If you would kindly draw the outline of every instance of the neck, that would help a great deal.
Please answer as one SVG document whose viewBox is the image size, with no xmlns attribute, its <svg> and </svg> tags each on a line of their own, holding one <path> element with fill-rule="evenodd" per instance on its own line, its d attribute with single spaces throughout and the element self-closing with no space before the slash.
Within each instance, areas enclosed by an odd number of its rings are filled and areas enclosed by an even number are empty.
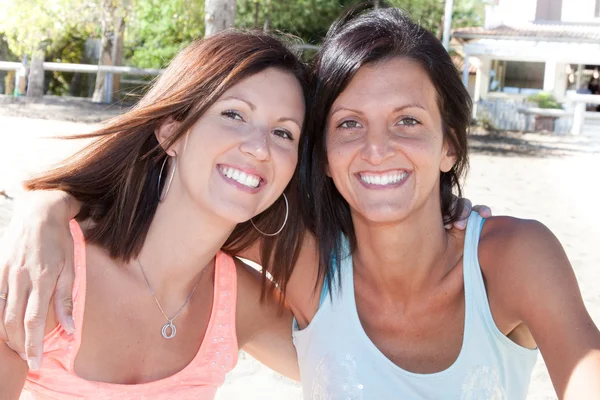
<svg viewBox="0 0 600 400">
<path fill-rule="evenodd" d="M 161 299 L 166 297 L 170 299 L 176 298 L 184 301 L 197 282 L 202 271 L 208 266 L 234 229 L 236 224 L 204 211 L 194 204 L 194 200 L 178 193 L 169 193 L 164 202 L 159 204 L 138 259 L 142 265 L 145 273 L 157 296 Z M 139 268 L 136 261 L 132 261 L 132 267 Z"/>
<path fill-rule="evenodd" d="M 425 205 L 419 209 L 414 211 L 406 219 L 387 224 L 375 224 L 353 213 L 353 220 L 357 242 L 357 248 L 354 255 L 354 261 L 358 275 L 371 281 L 383 293 L 394 298 L 407 300 L 412 296 L 423 291 L 439 282 L 448 272 L 447 263 L 445 257 L 451 244 L 451 238 L 445 230 L 438 200 Z"/>
</svg>

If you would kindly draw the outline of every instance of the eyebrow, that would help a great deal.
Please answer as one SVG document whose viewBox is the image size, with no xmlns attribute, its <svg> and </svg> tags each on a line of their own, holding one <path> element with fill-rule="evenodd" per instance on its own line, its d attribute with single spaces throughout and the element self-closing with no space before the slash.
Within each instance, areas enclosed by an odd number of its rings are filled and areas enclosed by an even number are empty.
<svg viewBox="0 0 600 400">
<path fill-rule="evenodd" d="M 256 106 L 251 102 L 242 98 L 235 96 L 228 96 L 226 97 L 221 99 L 221 101 L 232 100 L 232 99 L 244 102 L 245 103 L 250 107 L 252 111 L 254 111 L 256 110 Z"/>
<path fill-rule="evenodd" d="M 419 108 L 425 111 L 428 111 L 428 109 L 422 105 L 417 103 L 410 103 L 394 109 L 393 112 L 396 112 L 401 111 L 408 108 Z"/>
<path fill-rule="evenodd" d="M 401 111 L 408 108 L 419 108 L 428 111 L 427 108 L 417 103 L 411 103 L 396 108 L 392 111 L 395 112 Z M 358 110 L 353 109 L 344 107 L 337 107 L 329 114 L 332 116 L 338 112 L 343 111 L 347 111 L 362 115 L 364 114 L 364 113 Z"/>
<path fill-rule="evenodd" d="M 302 125 L 301 124 L 299 121 L 293 118 L 289 117 L 283 117 L 279 119 L 278 122 L 284 122 L 289 121 L 295 123 L 300 129 Z"/>
<path fill-rule="evenodd" d="M 231 99 L 241 101 L 245 103 L 250 107 L 252 111 L 255 111 L 257 107 L 251 102 L 242 98 L 235 96 L 228 96 L 221 99 L 219 101 L 233 100 Z M 290 121 L 294 123 L 300 128 L 301 128 L 302 124 L 297 120 L 293 118 L 289 117 L 283 117 L 277 120 L 277 122 L 285 122 Z"/>
</svg>

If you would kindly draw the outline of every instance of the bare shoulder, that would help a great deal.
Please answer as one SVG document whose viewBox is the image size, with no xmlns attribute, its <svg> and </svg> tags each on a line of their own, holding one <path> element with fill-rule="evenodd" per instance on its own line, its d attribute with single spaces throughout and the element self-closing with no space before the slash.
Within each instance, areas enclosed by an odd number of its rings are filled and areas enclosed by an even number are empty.
<svg viewBox="0 0 600 400">
<path fill-rule="evenodd" d="M 528 266 L 535 267 L 538 263 L 564 254 L 564 250 L 555 235 L 541 222 L 534 220 L 528 220 L 505 216 L 487 218 L 482 230 L 478 252 L 481 266 L 487 272 L 493 272 L 492 269 L 509 267 L 516 264 L 521 266 L 520 270 L 527 270 Z"/>
<path fill-rule="evenodd" d="M 538 221 L 499 216 L 490 218 L 484 223 L 478 250 L 479 263 L 485 278 L 487 291 L 491 302 L 500 302 L 511 315 L 523 317 L 519 309 L 525 304 L 534 304 L 547 297 L 551 297 L 563 289 L 572 295 L 579 292 L 573 270 L 562 246 L 554 234 L 543 224 Z"/>
</svg>

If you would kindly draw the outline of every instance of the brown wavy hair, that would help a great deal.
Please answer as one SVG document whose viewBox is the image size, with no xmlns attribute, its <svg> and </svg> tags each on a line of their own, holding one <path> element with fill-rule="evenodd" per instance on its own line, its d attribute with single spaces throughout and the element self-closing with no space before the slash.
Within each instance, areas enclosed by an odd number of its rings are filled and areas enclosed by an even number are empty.
<svg viewBox="0 0 600 400">
<path fill-rule="evenodd" d="M 105 248 L 113 258 L 127 262 L 139 254 L 158 205 L 160 189 L 157 184 L 161 166 L 168 155 L 155 138 L 155 130 L 170 117 L 179 122 L 179 126 L 164 147 L 167 148 L 183 136 L 188 130 L 223 93 L 243 79 L 273 66 L 293 74 L 301 84 L 306 100 L 308 93 L 308 75 L 305 65 L 280 39 L 264 33 L 229 30 L 192 43 L 178 54 L 144 97 L 128 112 L 109 121 L 107 125 L 97 131 L 75 138 L 96 138 L 94 142 L 55 168 L 26 182 L 27 190 L 61 190 L 70 194 L 83 204 L 77 220 L 90 220 L 94 222 L 86 232 L 86 239 Z M 268 268 L 283 292 L 292 268 L 272 268 L 274 259 L 278 261 L 277 265 L 293 266 L 299 253 L 304 227 L 299 213 L 294 179 L 284 191 L 289 199 L 290 213 L 285 229 L 276 237 L 263 237 L 247 222 L 238 225 L 223 246 L 223 250 L 234 256 L 261 240 L 261 257 L 264 277 Z M 284 201 L 280 200 L 253 220 L 263 231 L 274 232 L 281 226 L 285 209 Z M 263 294 L 267 280 L 263 279 Z"/>
</svg>

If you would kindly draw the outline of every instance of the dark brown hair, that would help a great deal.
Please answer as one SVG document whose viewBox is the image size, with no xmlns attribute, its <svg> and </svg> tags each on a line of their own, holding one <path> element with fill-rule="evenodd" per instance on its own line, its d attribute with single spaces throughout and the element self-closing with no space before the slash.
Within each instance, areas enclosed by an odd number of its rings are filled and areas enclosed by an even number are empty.
<svg viewBox="0 0 600 400">
<path fill-rule="evenodd" d="M 362 66 L 384 61 L 394 57 L 404 57 L 418 62 L 427 74 L 437 91 L 437 100 L 442 119 L 444 137 L 449 143 L 457 160 L 449 172 L 440 172 L 441 211 L 445 225 L 456 221 L 463 207 L 454 205 L 453 192 L 461 195 L 460 181 L 468 166 L 467 137 L 471 112 L 471 100 L 447 52 L 435 36 L 414 22 L 400 9 L 394 8 L 370 10 L 368 5 L 362 5 L 352 9 L 332 25 L 314 63 L 313 77 L 315 81 L 314 94 L 309 111 L 309 122 L 303 144 L 304 151 L 300 173 L 300 185 L 304 198 L 301 204 L 308 226 L 317 236 L 319 243 L 319 281 L 324 278 L 329 287 L 337 273 L 336 261 L 342 258 L 342 233 L 349 239 L 351 253 L 356 247 L 356 239 L 349 206 L 325 172 L 327 163 L 326 142 L 326 123 L 331 106 Z"/>
<path fill-rule="evenodd" d="M 241 80 L 268 68 L 273 67 L 292 73 L 299 81 L 307 98 L 308 78 L 305 66 L 293 52 L 279 39 L 264 33 L 229 30 L 192 43 L 177 55 L 149 91 L 132 110 L 112 120 L 104 127 L 93 133 L 79 137 L 97 138 L 94 142 L 54 169 L 28 181 L 25 186 L 30 190 L 58 189 L 69 193 L 83 204 L 77 220 L 93 220 L 91 228 L 86 231 L 86 239 L 105 248 L 113 258 L 128 261 L 140 253 L 159 201 L 158 177 L 163 162 L 168 156 L 156 139 L 155 130 L 170 117 L 180 124 L 164 148 L 167 148 L 184 135 L 188 130 L 223 93 Z M 276 258 L 278 265 L 294 265 L 301 245 L 303 226 L 300 213 L 294 212 L 298 207 L 295 182 L 291 182 L 285 190 L 290 203 L 289 219 L 284 230 L 274 238 L 263 238 L 248 222 L 238 224 L 222 249 L 231 254 L 237 254 L 262 239 L 261 252 L 264 274 Z M 253 220 L 265 232 L 275 232 L 281 225 L 286 208 L 282 199 Z M 284 289 L 292 268 L 271 269 L 274 280 Z"/>
</svg>

